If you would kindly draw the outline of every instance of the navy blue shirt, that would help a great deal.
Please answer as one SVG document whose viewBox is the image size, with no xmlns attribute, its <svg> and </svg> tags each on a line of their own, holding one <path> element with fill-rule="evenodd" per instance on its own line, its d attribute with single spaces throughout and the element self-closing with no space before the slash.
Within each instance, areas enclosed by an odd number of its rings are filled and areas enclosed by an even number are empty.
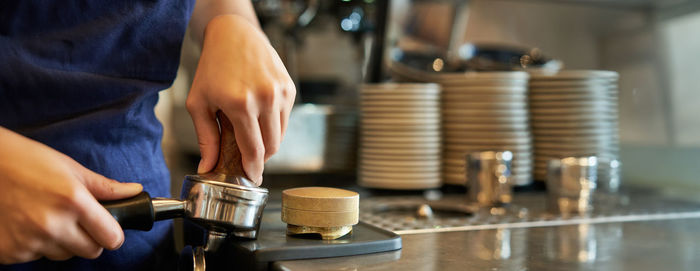
<svg viewBox="0 0 700 271">
<path fill-rule="evenodd" d="M 1 0 L 0 5 L 0 125 L 51 147 L 71 157 L 84 166 L 107 177 L 121 181 L 140 182 L 152 196 L 169 196 L 170 181 L 160 145 L 162 126 L 153 114 L 159 91 L 171 85 L 177 70 L 182 39 L 194 4 L 194 0 L 119 0 L 115 1 L 79 0 Z M 158 222 L 150 232 L 125 231 L 126 241 L 118 251 L 105 251 L 96 261 L 77 258 L 62 262 L 52 262 L 44 259 L 27 264 L 11 266 L 0 266 L 0 269 L 39 270 L 117 270 L 151 270 L 172 268 L 174 254 L 170 222 Z"/>
</svg>

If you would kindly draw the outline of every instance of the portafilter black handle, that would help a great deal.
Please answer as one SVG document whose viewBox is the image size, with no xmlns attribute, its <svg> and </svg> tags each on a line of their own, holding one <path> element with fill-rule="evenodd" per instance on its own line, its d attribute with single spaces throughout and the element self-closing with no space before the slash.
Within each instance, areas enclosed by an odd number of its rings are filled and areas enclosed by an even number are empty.
<svg viewBox="0 0 700 271">
<path fill-rule="evenodd" d="M 163 198 L 151 198 L 147 192 L 142 192 L 131 198 L 119 200 L 100 202 L 117 221 L 123 229 L 131 229 L 147 231 L 151 229 L 155 221 L 180 217 L 184 212 L 184 202 L 178 200 Z"/>
</svg>

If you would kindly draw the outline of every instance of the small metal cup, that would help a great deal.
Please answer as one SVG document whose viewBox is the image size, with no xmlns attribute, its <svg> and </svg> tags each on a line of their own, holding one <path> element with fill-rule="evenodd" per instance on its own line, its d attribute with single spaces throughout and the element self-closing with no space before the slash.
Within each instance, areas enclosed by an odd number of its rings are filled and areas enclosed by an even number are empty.
<svg viewBox="0 0 700 271">
<path fill-rule="evenodd" d="M 509 151 L 486 151 L 482 152 L 477 152 L 467 155 L 467 180 L 469 188 L 469 200 L 483 207 L 488 207 L 501 206 L 510 203 L 512 199 L 511 169 L 513 154 Z"/>
<path fill-rule="evenodd" d="M 596 156 L 590 156 L 586 157 L 569 157 L 556 160 L 550 160 L 548 166 L 547 179 L 548 201 L 548 207 L 551 212 L 566 214 L 575 213 L 585 213 L 592 210 L 592 195 L 596 188 L 597 180 L 597 166 L 598 164 Z"/>
<path fill-rule="evenodd" d="M 604 161 L 599 161 L 599 177 L 598 181 L 597 190 L 602 192 L 609 193 L 618 193 L 621 182 L 620 169 L 621 165 L 620 161 L 616 159 L 611 159 L 613 160 L 602 162 Z"/>
</svg>

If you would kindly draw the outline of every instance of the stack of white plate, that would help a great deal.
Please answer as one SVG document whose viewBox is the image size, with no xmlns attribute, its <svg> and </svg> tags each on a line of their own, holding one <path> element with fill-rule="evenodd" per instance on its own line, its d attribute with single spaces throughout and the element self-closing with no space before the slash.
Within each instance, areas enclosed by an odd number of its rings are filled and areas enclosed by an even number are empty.
<svg viewBox="0 0 700 271">
<path fill-rule="evenodd" d="M 367 187 L 393 189 L 423 189 L 439 187 L 441 183 L 440 160 L 441 143 L 440 122 L 440 87 L 436 84 L 417 84 L 387 83 L 385 84 L 370 84 L 362 86 L 360 105 L 361 110 L 360 125 L 361 130 L 360 141 L 360 153 L 358 171 L 358 181 L 360 185 Z"/>
<path fill-rule="evenodd" d="M 437 79 L 442 88 L 442 102 L 441 106 L 443 131 L 443 181 L 448 184 L 466 185 L 466 156 L 470 153 L 480 151 L 511 151 L 514 155 L 512 173 L 512 181 L 514 185 L 526 185 L 532 182 L 532 150 L 528 119 L 527 92 L 528 74 L 524 72 L 473 72 L 456 74 L 440 74 Z"/>
<path fill-rule="evenodd" d="M 611 71 L 573 70 L 564 70 L 553 74 L 531 73 L 529 98 L 531 123 L 534 136 L 535 170 L 535 179 L 544 181 L 546 177 L 547 160 L 572 156 L 594 155 L 598 157 L 599 165 L 599 180 L 606 181 L 610 175 L 609 162 L 618 159 L 619 148 L 618 125 L 618 90 L 617 85 L 618 73 Z"/>
<path fill-rule="evenodd" d="M 357 153 L 357 112 L 354 110 L 335 108 L 333 113 L 328 116 L 326 125 L 327 129 L 326 138 L 326 147 L 324 151 L 324 170 L 329 171 L 350 171 L 356 169 Z"/>
</svg>

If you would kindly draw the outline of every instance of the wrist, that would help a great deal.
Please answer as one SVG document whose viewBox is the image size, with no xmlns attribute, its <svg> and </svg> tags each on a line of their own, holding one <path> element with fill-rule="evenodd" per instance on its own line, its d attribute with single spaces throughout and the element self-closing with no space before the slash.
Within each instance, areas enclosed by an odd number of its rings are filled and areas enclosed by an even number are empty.
<svg viewBox="0 0 700 271">
<path fill-rule="evenodd" d="M 203 37 L 206 42 L 207 37 L 214 34 L 233 35 L 238 35 L 244 38 L 244 34 L 252 34 L 259 35 L 269 42 L 269 41 L 256 20 L 237 14 L 222 14 L 214 17 L 208 22 L 204 30 Z"/>
</svg>

